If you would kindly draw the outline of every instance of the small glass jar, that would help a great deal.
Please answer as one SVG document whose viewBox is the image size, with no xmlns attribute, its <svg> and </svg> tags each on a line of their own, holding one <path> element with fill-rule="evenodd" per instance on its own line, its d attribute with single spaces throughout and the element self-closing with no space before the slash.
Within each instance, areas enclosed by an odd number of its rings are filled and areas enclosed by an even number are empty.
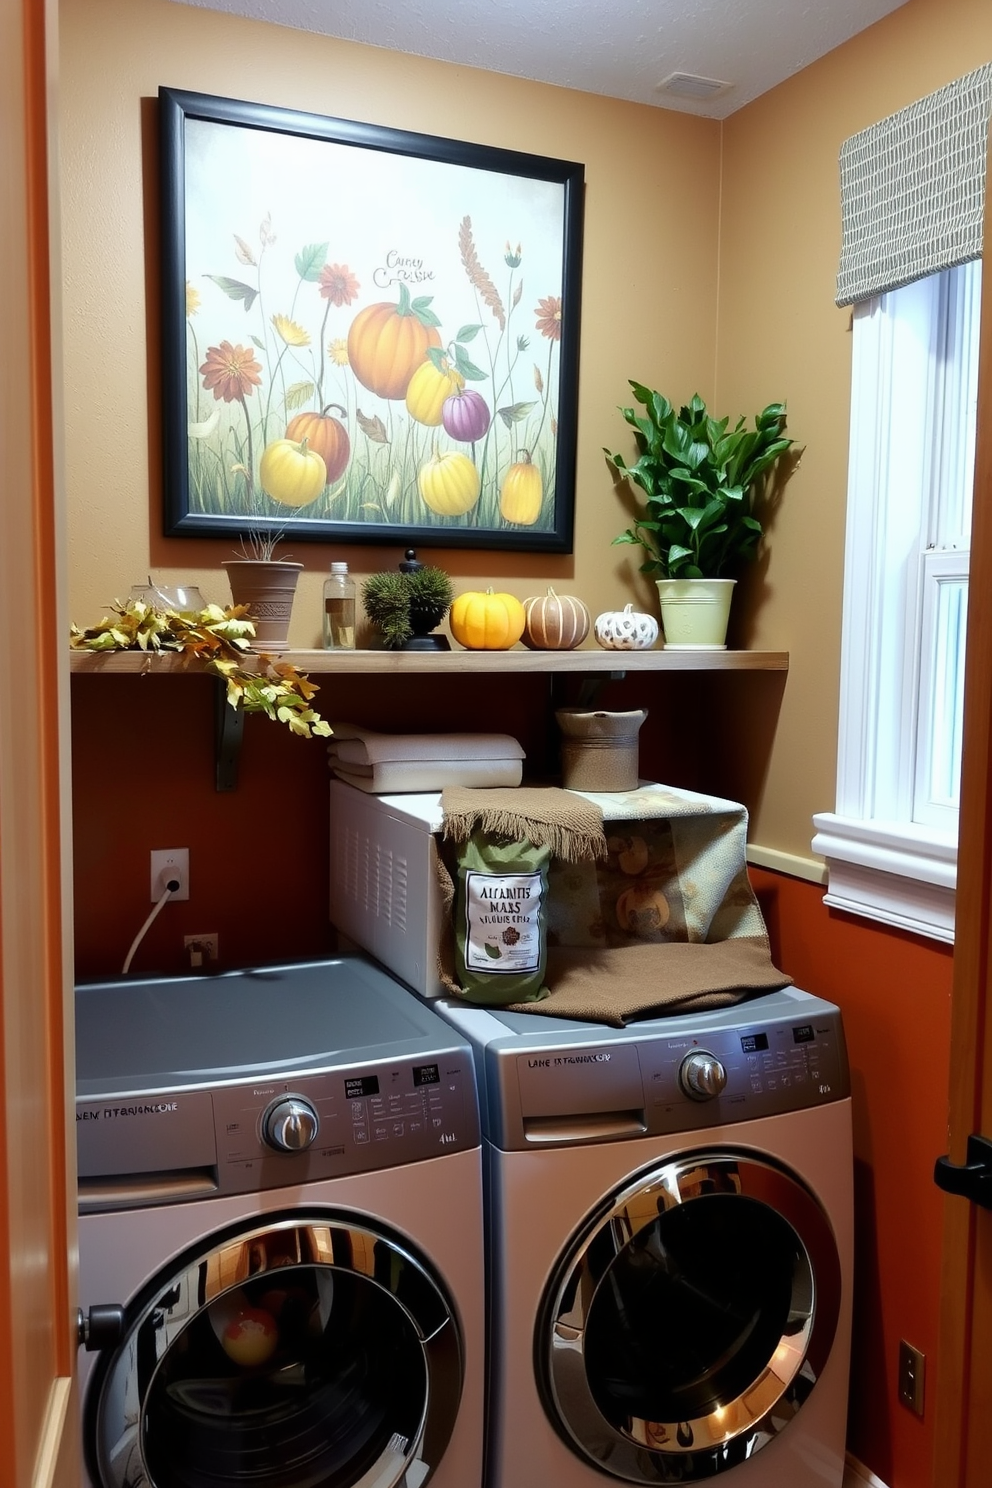
<svg viewBox="0 0 992 1488">
<path fill-rule="evenodd" d="M 323 647 L 329 650 L 355 650 L 356 592 L 354 581 L 349 576 L 347 562 L 332 562 L 330 576 L 325 580 L 323 588 Z"/>
</svg>

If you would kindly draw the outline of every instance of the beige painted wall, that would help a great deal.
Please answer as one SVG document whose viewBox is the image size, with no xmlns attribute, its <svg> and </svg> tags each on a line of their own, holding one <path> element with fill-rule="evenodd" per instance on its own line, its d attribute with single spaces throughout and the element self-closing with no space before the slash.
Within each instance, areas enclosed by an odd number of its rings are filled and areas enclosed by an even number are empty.
<svg viewBox="0 0 992 1488">
<path fill-rule="evenodd" d="M 584 161 L 586 187 L 575 553 L 555 558 L 440 550 L 419 555 L 447 567 L 460 589 L 494 580 L 523 597 L 551 581 L 583 596 L 594 613 L 632 598 L 653 606 L 653 591 L 611 539 L 625 523 L 600 448 L 623 448 L 627 431 L 616 411 L 633 376 L 679 399 L 698 391 L 735 417 L 785 397 L 792 434 L 806 451 L 774 525 L 765 562 L 742 584 L 743 644 L 791 651 L 791 666 L 763 795 L 752 814 L 751 841 L 788 854 L 808 857 L 812 812 L 833 807 L 850 370 L 849 316 L 832 305 L 839 239 L 837 151 L 846 136 L 992 56 L 992 9 L 987 0 L 917 0 L 721 124 L 332 40 L 157 0 L 61 0 L 66 416 L 71 616 L 88 624 L 144 574 L 199 582 L 210 598 L 226 599 L 225 541 L 163 539 L 160 534 L 158 330 L 156 296 L 155 95 L 163 84 Z M 305 562 L 291 640 L 297 647 L 317 644 L 319 587 L 331 556 L 346 556 L 359 577 L 397 561 L 393 548 L 340 548 L 299 543 L 293 555 Z"/>
<path fill-rule="evenodd" d="M 764 797 L 752 833 L 762 845 L 808 855 L 813 812 L 833 809 L 835 771 L 851 365 L 850 311 L 833 306 L 840 241 L 838 153 L 845 138 L 992 59 L 992 7 L 987 0 L 911 0 L 895 13 L 729 119 L 724 128 L 717 395 L 721 407 L 749 411 L 775 396 L 787 399 L 790 431 L 806 449 L 770 535 L 768 572 L 749 585 L 750 619 L 748 645 L 789 649 L 790 673 L 777 728 Z"/>
<path fill-rule="evenodd" d="M 497 577 L 523 598 L 547 576 L 583 596 L 595 613 L 631 599 L 624 550 L 609 547 L 613 536 L 626 525 L 601 449 L 623 441 L 627 430 L 615 408 L 629 393 L 627 378 L 712 390 L 715 359 L 719 124 L 427 61 L 155 0 L 62 0 L 64 227 L 67 319 L 66 360 L 72 616 L 89 624 L 146 572 L 198 581 L 210 597 L 229 598 L 221 561 L 231 555 L 228 542 L 160 538 L 160 516 L 154 102 L 159 85 L 229 96 L 585 162 L 586 193 L 575 559 L 421 550 L 419 556 L 444 564 L 463 589 Z M 293 552 L 307 567 L 294 611 L 293 645 L 318 644 L 320 582 L 332 556 L 347 558 L 360 576 L 399 561 L 394 548 L 344 549 L 299 543 Z"/>
</svg>

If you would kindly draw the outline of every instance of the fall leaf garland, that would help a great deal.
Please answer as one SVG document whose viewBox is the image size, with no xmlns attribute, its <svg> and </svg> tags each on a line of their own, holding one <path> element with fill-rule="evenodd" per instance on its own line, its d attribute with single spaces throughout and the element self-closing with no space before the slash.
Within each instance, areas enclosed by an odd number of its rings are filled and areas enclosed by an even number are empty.
<svg viewBox="0 0 992 1488">
<path fill-rule="evenodd" d="M 198 660 L 205 670 L 224 679 L 228 704 L 247 713 L 260 713 L 287 726 L 300 737 L 329 736 L 333 730 L 309 704 L 319 688 L 289 663 L 277 662 L 260 652 L 258 672 L 247 670 L 242 661 L 256 632 L 245 605 L 222 607 L 212 604 L 197 612 L 161 610 L 137 600 L 124 605 L 117 601 L 112 607 L 112 618 L 106 616 L 98 625 L 82 630 L 72 625 L 69 640 L 72 648 L 94 651 L 137 650 L 150 654 L 161 653 L 181 654 L 185 662 Z"/>
</svg>

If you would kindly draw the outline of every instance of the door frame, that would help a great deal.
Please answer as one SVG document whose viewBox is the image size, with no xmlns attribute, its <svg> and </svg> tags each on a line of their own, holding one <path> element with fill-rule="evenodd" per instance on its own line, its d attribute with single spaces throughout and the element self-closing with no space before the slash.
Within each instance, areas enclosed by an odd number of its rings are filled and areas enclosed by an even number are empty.
<svg viewBox="0 0 992 1488">
<path fill-rule="evenodd" d="M 4 225 L 0 251 L 6 289 L 3 330 L 11 353 L 0 365 L 0 627 L 9 647 L 0 675 L 0 1110 L 5 1122 L 0 1148 L 0 1312 L 5 1318 L 0 1359 L 0 1481 L 36 1488 L 67 1488 L 79 1482 L 79 1446 L 73 1395 L 75 1371 L 75 1182 L 73 1112 L 71 884 L 68 832 L 68 673 L 61 444 L 58 182 L 56 143 L 58 10 L 56 0 L 17 0 L 0 8 L 0 204 Z"/>
<path fill-rule="evenodd" d="M 974 503 L 968 607 L 960 823 L 958 852 L 949 1093 L 949 1150 L 952 1161 L 963 1163 L 969 1133 L 992 1134 L 992 1020 L 988 1013 L 992 968 L 992 211 L 986 210 Z M 985 1488 L 992 1455 L 992 1213 L 956 1196 L 945 1197 L 935 1429 L 935 1454 L 932 1481 L 942 1488 Z M 985 178 L 992 183 L 992 148 Z"/>
</svg>

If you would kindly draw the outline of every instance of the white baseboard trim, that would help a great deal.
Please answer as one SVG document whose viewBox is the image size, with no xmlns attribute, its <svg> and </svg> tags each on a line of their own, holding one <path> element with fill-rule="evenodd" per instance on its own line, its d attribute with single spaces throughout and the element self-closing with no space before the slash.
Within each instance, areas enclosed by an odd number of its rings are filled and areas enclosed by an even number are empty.
<svg viewBox="0 0 992 1488">
<path fill-rule="evenodd" d="M 845 1472 L 843 1482 L 843 1488 L 887 1488 L 886 1484 L 855 1458 L 851 1453 L 847 1452 L 845 1456 Z"/>
<path fill-rule="evenodd" d="M 822 885 L 827 884 L 827 868 L 825 863 L 809 858 L 792 854 L 751 843 L 747 845 L 746 852 L 747 861 L 761 867 Z"/>
</svg>

